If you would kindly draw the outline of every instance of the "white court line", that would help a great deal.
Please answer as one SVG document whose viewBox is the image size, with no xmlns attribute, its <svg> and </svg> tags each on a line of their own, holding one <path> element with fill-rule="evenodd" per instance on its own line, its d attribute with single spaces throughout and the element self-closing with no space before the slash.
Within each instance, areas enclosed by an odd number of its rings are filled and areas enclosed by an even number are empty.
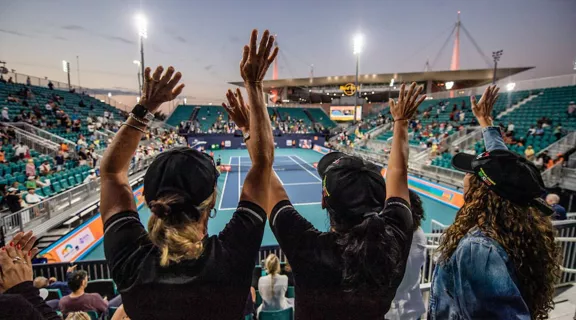
<svg viewBox="0 0 576 320">
<path fill-rule="evenodd" d="M 238 196 L 238 200 L 240 200 L 241 192 L 242 192 L 241 183 L 241 158 L 242 157 L 238 156 L 238 162 L 239 160 L 238 167 L 238 173 L 239 171 L 238 178 L 238 191 L 239 195 Z"/>
<path fill-rule="evenodd" d="M 312 165 L 307 162 L 297 155 L 294 155 L 294 157 L 298 158 L 300 160 L 305 163 L 305 164 L 309 166 L 314 170 L 316 171 L 318 169 L 316 168 Z"/>
<path fill-rule="evenodd" d="M 317 176 L 303 166 L 295 160 L 291 157 L 293 156 L 289 156 L 289 158 L 293 161 L 299 166 L 306 171 L 312 176 L 319 181 L 322 182 L 322 180 Z M 302 160 L 301 158 L 300 160 Z"/>
<path fill-rule="evenodd" d="M 284 183 L 281 179 L 277 173 L 274 169 L 273 167 L 273 171 L 276 176 L 281 184 L 284 185 L 285 185 Z"/>
<path fill-rule="evenodd" d="M 219 206 L 218 210 L 223 210 L 221 206 L 222 204 L 223 199 L 225 192 L 226 185 L 227 183 L 228 175 L 229 171 L 227 171 L 226 174 L 224 184 L 222 190 L 222 192 L 220 198 Z M 229 164 L 228 162 L 229 168 L 231 168 L 232 157 L 229 158 Z"/>
</svg>

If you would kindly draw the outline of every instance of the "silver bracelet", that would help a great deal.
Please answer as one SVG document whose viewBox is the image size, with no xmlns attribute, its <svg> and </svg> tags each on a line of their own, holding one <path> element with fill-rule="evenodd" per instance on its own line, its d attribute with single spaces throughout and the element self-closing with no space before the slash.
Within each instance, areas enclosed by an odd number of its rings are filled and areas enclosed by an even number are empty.
<svg viewBox="0 0 576 320">
<path fill-rule="evenodd" d="M 137 126 L 132 125 L 125 122 L 120 126 L 127 126 L 134 129 L 139 131 L 144 134 L 148 134 L 147 133 L 146 131 L 142 129 L 137 127 Z"/>
<path fill-rule="evenodd" d="M 135 116 L 132 112 L 131 114 L 130 112 L 129 117 L 143 125 L 148 126 L 148 122 Z"/>
</svg>

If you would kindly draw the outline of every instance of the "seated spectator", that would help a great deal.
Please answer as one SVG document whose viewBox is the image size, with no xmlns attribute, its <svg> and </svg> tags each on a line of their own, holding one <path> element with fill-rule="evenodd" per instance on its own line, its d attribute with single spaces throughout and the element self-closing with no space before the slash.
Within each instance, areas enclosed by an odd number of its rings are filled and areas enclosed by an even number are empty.
<svg viewBox="0 0 576 320">
<path fill-rule="evenodd" d="M 218 172 L 211 157 L 190 148 L 174 148 L 159 155 L 145 173 L 145 201 L 152 211 L 147 232 L 140 221 L 127 177 L 129 164 L 141 138 L 145 120 L 129 118 L 116 134 L 103 159 L 100 169 L 102 179 L 100 209 L 104 227 L 104 246 L 107 262 L 113 266 L 112 276 L 120 291 L 127 314 L 136 319 L 240 319 L 243 313 L 254 267 L 254 258 L 259 250 L 264 230 L 268 198 L 268 179 L 272 173 L 272 157 L 254 157 L 241 192 L 238 210 L 233 214 L 230 223 L 217 235 L 207 236 L 208 218 L 216 202 Z M 150 113 L 156 112 L 162 103 L 172 100 L 181 93 L 183 85 L 176 86 L 181 76 L 171 66 L 166 72 L 154 91 L 146 93 L 139 101 Z M 252 128 L 251 133 L 268 132 L 271 140 L 254 138 L 247 140 L 247 149 L 260 154 L 273 152 L 273 146 L 261 145 L 263 141 L 273 142 L 269 125 Z M 263 95 L 254 94 L 249 101 L 251 109 L 267 113 Z M 256 60 L 254 52 L 250 57 L 250 69 L 265 70 L 273 59 Z M 257 71 L 247 82 L 260 87 L 264 72 Z M 152 79 L 150 68 L 146 68 L 144 87 L 150 86 Z M 159 81 L 163 69 L 159 67 L 154 74 L 154 82 Z M 176 170 L 185 167 L 191 170 Z"/>
<path fill-rule="evenodd" d="M 89 171 L 89 175 L 83 180 L 83 183 L 88 183 L 94 181 L 96 181 L 98 178 L 94 169 L 93 169 Z"/>
<path fill-rule="evenodd" d="M 271 253 L 266 259 L 264 265 L 266 271 L 268 275 L 259 278 L 258 285 L 258 289 L 262 298 L 262 302 L 257 311 L 258 315 L 262 311 L 274 311 L 283 310 L 291 307 L 285 295 L 288 288 L 288 277 L 280 274 L 280 262 L 277 256 Z"/>
<path fill-rule="evenodd" d="M 10 102 L 19 103 L 20 101 L 21 100 L 15 97 L 10 94 L 8 94 L 7 98 L 7 102 Z"/>
<path fill-rule="evenodd" d="M 66 275 L 66 282 L 62 281 L 58 281 L 54 276 L 49 279 L 39 276 L 34 279 L 34 286 L 39 289 L 43 288 L 48 289 L 59 289 L 63 297 L 73 293 L 68 285 L 68 282 L 71 277 L 77 266 L 78 265 L 74 265 L 67 268 Z"/>
<path fill-rule="evenodd" d="M 8 84 L 13 84 L 14 82 L 13 83 L 13 78 L 11 77 L 9 77 L 8 82 Z"/>
<path fill-rule="evenodd" d="M 531 126 L 528 130 L 527 134 L 528 136 L 535 135 L 536 131 L 535 127 L 533 126 Z"/>
<path fill-rule="evenodd" d="M 71 312 L 73 313 L 69 313 L 65 320 L 91 320 L 91 318 L 89 314 L 85 312 Z"/>
<path fill-rule="evenodd" d="M 421 221 L 424 220 L 424 211 L 420 197 L 415 192 L 410 190 L 410 203 L 413 221 L 414 221 L 413 236 L 404 276 L 397 290 L 389 312 L 386 315 L 386 319 L 392 320 L 419 319 L 426 311 L 426 309 L 420 288 L 420 271 L 426 261 L 426 248 L 427 240 L 421 225 Z"/>
<path fill-rule="evenodd" d="M 537 136 L 543 136 L 544 134 L 544 130 L 542 125 L 539 125 L 536 129 L 534 135 Z"/>
<path fill-rule="evenodd" d="M 14 213 L 20 211 L 23 207 L 22 199 L 18 189 L 12 187 L 8 189 L 8 192 L 5 200 L 10 212 Z"/>
<path fill-rule="evenodd" d="M 23 142 L 19 142 L 17 146 L 14 149 L 14 154 L 21 159 L 22 159 L 28 154 L 29 150 L 28 146 L 24 145 L 24 143 Z"/>
<path fill-rule="evenodd" d="M 560 197 L 556 194 L 551 193 L 546 196 L 546 202 L 553 208 L 554 212 L 554 214 L 550 217 L 554 220 L 566 220 L 567 218 L 567 213 L 565 208 L 559 204 L 560 200 Z"/>
<path fill-rule="evenodd" d="M 10 110 L 6 107 L 3 107 L 2 111 L 1 115 L 2 113 L 2 121 L 7 122 L 11 121 L 10 120 L 8 110 Z"/>
<path fill-rule="evenodd" d="M 86 152 L 85 147 L 80 147 L 80 149 L 77 153 L 77 154 L 79 161 L 79 165 L 87 165 L 88 155 Z"/>
<path fill-rule="evenodd" d="M 554 137 L 555 135 L 556 140 L 559 140 L 562 136 L 563 133 L 562 126 L 560 123 L 554 128 L 553 133 Z"/>
<path fill-rule="evenodd" d="M 12 240 L 13 245 L 4 247 L 0 251 L 0 267 L 2 274 L 0 301 L 0 319 L 51 320 L 61 319 L 59 315 L 48 306 L 40 295 L 39 290 L 34 287 L 32 283 L 32 257 L 39 251 L 32 247 L 36 239 L 31 232 L 24 234 L 19 232 Z"/>
<path fill-rule="evenodd" d="M 482 129 L 487 152 L 478 157 L 465 154 L 457 154 L 452 161 L 454 168 L 467 173 L 464 179 L 464 203 L 457 214 L 455 222 L 446 229 L 440 241 L 438 262 L 433 276 L 428 316 L 432 319 L 460 318 L 465 319 L 546 319 L 554 305 L 553 300 L 556 282 L 560 273 L 560 251 L 554 240 L 555 230 L 548 216 L 554 212 L 540 197 L 545 189 L 539 172 L 530 162 L 508 151 L 497 128 L 493 128 L 492 113 L 498 90 L 495 86 L 489 86 L 478 103 L 472 95 L 472 109 Z"/>
<path fill-rule="evenodd" d="M 6 80 L 4 79 L 2 74 L 0 72 L 0 83 L 6 83 Z"/>
<path fill-rule="evenodd" d="M 47 160 L 43 162 L 39 168 L 40 174 L 41 175 L 43 176 L 51 174 L 52 170 L 51 166 L 50 165 L 49 160 L 48 162 Z"/>
<path fill-rule="evenodd" d="M 68 295 L 61 298 L 59 302 L 59 310 L 65 315 L 71 312 L 84 311 L 96 311 L 101 314 L 106 312 L 108 308 L 108 302 L 97 293 L 85 293 L 85 289 L 88 283 L 88 279 L 87 272 L 83 270 L 78 271 L 74 271 L 68 280 L 68 285 L 72 292 Z"/>
<path fill-rule="evenodd" d="M 49 81 L 48 86 L 49 89 L 52 90 L 53 90 L 54 85 L 53 84 L 51 81 Z"/>
<path fill-rule="evenodd" d="M 36 189 L 39 187 L 44 187 L 49 185 L 48 180 L 47 182 L 43 182 L 36 178 L 38 177 L 35 176 L 28 176 L 27 180 L 25 184 L 26 188 L 29 189 Z"/>
<path fill-rule="evenodd" d="M 33 159 L 29 158 L 25 167 L 25 172 L 26 176 L 35 176 L 36 174 L 36 167 L 34 163 Z"/>
<path fill-rule="evenodd" d="M 543 157 L 539 156 L 538 156 L 533 162 L 536 167 L 541 171 L 543 170 L 544 166 Z"/>
<path fill-rule="evenodd" d="M 26 194 L 25 199 L 26 203 L 31 205 L 34 204 L 40 203 L 44 198 L 44 197 L 37 195 L 34 188 L 30 188 L 29 190 L 28 188 L 28 193 Z"/>
<path fill-rule="evenodd" d="M 570 105 L 569 103 L 567 110 L 568 118 L 570 118 L 576 116 L 576 103 L 574 101 L 570 101 Z"/>
<path fill-rule="evenodd" d="M 532 146 L 530 145 L 525 149 L 524 153 L 527 160 L 533 161 L 534 159 L 535 152 Z"/>
</svg>

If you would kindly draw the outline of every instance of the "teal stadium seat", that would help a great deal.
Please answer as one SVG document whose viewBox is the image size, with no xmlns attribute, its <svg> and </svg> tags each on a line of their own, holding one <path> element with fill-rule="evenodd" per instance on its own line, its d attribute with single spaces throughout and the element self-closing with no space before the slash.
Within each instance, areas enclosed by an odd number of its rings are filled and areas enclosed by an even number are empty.
<svg viewBox="0 0 576 320">
<path fill-rule="evenodd" d="M 52 196 L 54 194 L 51 189 L 50 186 L 46 186 L 42 188 L 42 190 L 45 196 L 48 197 Z"/>
<path fill-rule="evenodd" d="M 294 286 L 288 286 L 286 294 L 285 293 L 286 298 L 294 298 L 295 296 L 295 290 Z"/>
<path fill-rule="evenodd" d="M 66 190 L 71 188 L 67 180 L 66 179 L 62 179 L 61 181 L 60 179 L 60 183 L 63 189 Z"/>
<path fill-rule="evenodd" d="M 62 192 L 62 188 L 60 182 L 57 181 L 52 184 L 52 187 L 55 193 L 59 193 Z"/>
<path fill-rule="evenodd" d="M 87 311 L 87 313 L 90 317 L 91 320 L 99 320 L 99 316 L 97 311 L 90 310 L 92 311 Z"/>
<path fill-rule="evenodd" d="M 80 174 L 75 174 L 74 177 L 77 183 L 77 184 L 81 184 L 83 181 L 83 180 Z"/>
<path fill-rule="evenodd" d="M 68 179 L 68 181 L 71 187 L 73 187 L 77 185 L 77 184 L 73 176 L 69 176 Z"/>
<path fill-rule="evenodd" d="M 259 320 L 292 320 L 293 318 L 293 308 L 283 309 L 285 310 L 275 311 L 261 311 L 259 315 Z"/>
</svg>

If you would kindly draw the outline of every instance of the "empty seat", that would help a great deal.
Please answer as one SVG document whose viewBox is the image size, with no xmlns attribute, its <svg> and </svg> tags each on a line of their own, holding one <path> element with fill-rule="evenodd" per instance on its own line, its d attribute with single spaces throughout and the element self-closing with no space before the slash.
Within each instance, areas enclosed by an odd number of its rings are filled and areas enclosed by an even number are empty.
<svg viewBox="0 0 576 320">
<path fill-rule="evenodd" d="M 259 320 L 292 320 L 293 318 L 293 309 L 291 308 L 290 308 L 278 311 L 261 311 L 258 317 Z"/>
<path fill-rule="evenodd" d="M 116 287 L 112 279 L 101 279 L 97 280 L 88 281 L 87 288 L 86 286 L 85 292 L 90 293 L 99 293 L 103 297 L 107 297 L 109 301 L 117 295 Z"/>
<path fill-rule="evenodd" d="M 55 193 L 59 193 L 62 192 L 62 188 L 60 182 L 57 181 L 52 184 L 52 187 Z"/>
<path fill-rule="evenodd" d="M 45 196 L 48 197 L 52 196 L 54 194 L 50 187 L 51 186 L 46 186 L 42 188 L 42 190 Z"/>
<path fill-rule="evenodd" d="M 67 180 L 63 179 L 64 180 L 60 180 L 60 184 L 64 190 L 70 189 L 71 188 L 70 185 L 69 185 Z"/>
<path fill-rule="evenodd" d="M 73 187 L 77 185 L 77 184 L 73 176 L 69 176 L 71 177 L 68 177 L 68 181 L 71 187 Z"/>
<path fill-rule="evenodd" d="M 75 174 L 74 177 L 77 183 L 77 184 L 81 184 L 83 181 L 83 180 L 80 174 Z"/>
<path fill-rule="evenodd" d="M 62 295 L 60 289 L 47 289 L 48 293 L 48 295 L 45 300 L 47 301 L 52 300 L 58 300 L 62 298 Z"/>
</svg>

